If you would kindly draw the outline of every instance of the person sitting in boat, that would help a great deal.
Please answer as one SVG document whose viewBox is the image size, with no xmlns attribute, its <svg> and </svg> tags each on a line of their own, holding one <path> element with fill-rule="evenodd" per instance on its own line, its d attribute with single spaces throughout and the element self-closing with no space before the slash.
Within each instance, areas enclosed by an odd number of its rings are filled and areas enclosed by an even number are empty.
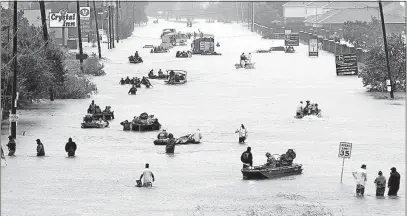
<svg viewBox="0 0 407 216">
<path fill-rule="evenodd" d="M 111 107 L 112 106 L 106 106 L 104 111 L 102 112 L 107 113 L 111 113 L 111 109 L 110 111 Z"/>
<path fill-rule="evenodd" d="M 94 106 L 90 105 L 87 111 L 88 114 L 94 114 L 95 113 L 95 109 Z"/>
<path fill-rule="evenodd" d="M 243 68 L 245 66 L 245 62 L 247 58 L 246 57 L 244 53 L 242 53 L 240 57 L 240 63 Z"/>
<path fill-rule="evenodd" d="M 172 69 L 171 72 L 169 74 L 169 83 L 174 83 L 175 81 L 175 73 Z"/>
<path fill-rule="evenodd" d="M 297 107 L 296 114 L 297 117 L 303 116 L 303 101 L 300 101 L 300 103 Z"/>
<path fill-rule="evenodd" d="M 317 102 L 314 106 L 314 114 L 318 116 L 319 114 L 320 116 L 320 111 L 321 111 L 318 107 L 318 106 Z"/>
<path fill-rule="evenodd" d="M 96 106 L 95 110 L 95 114 L 101 114 L 102 112 L 101 108 L 98 106 Z"/>
<path fill-rule="evenodd" d="M 235 131 L 237 132 L 234 133 L 239 133 L 239 143 L 244 143 L 247 136 L 247 132 L 248 133 L 243 124 L 241 124 L 241 128 Z"/>
<path fill-rule="evenodd" d="M 149 77 L 151 78 L 155 77 L 153 72 L 153 68 L 148 74 Z"/>
<path fill-rule="evenodd" d="M 127 84 L 130 84 L 131 81 L 128 75 L 125 80 L 126 85 Z"/>
<path fill-rule="evenodd" d="M 189 141 L 195 144 L 200 143 L 200 141 L 202 138 L 202 136 L 199 129 L 198 128 L 196 132 L 191 134 L 188 138 Z"/>
<path fill-rule="evenodd" d="M 167 139 L 169 135 L 167 131 L 164 129 L 162 131 L 158 133 L 157 138 L 158 139 Z"/>
<path fill-rule="evenodd" d="M 119 83 L 119 84 L 124 85 L 125 83 L 124 77 L 123 79 L 122 77 Z"/>
<path fill-rule="evenodd" d="M 277 160 L 273 157 L 272 156 L 269 152 L 266 153 L 267 161 L 266 166 L 273 168 L 276 167 L 277 163 Z"/>
<path fill-rule="evenodd" d="M 89 123 L 93 121 L 92 115 L 85 115 L 85 118 L 84 116 L 83 120 L 85 123 Z"/>
<path fill-rule="evenodd" d="M 309 115 L 310 110 L 310 106 L 311 106 L 309 99 L 308 101 L 307 99 L 305 107 L 303 109 L 303 113 L 304 117 L 305 115 Z"/>
<path fill-rule="evenodd" d="M 159 77 L 163 77 L 164 75 L 164 74 L 161 69 L 159 69 L 158 74 Z"/>
<path fill-rule="evenodd" d="M 135 85 L 133 85 L 130 89 L 128 93 L 129 94 L 135 95 L 137 91 L 137 89 Z"/>
<path fill-rule="evenodd" d="M 138 60 L 140 57 L 138 53 L 138 51 L 136 51 L 134 55 L 134 60 Z"/>
<path fill-rule="evenodd" d="M 248 164 L 249 165 L 252 166 L 253 164 L 253 157 L 251 151 L 251 147 L 247 147 L 247 150 L 246 151 L 242 153 L 241 157 L 241 161 L 245 164 L 243 164 L 243 168 L 246 168 Z"/>
<path fill-rule="evenodd" d="M 176 53 L 176 57 L 180 57 L 181 53 L 182 52 L 178 51 Z"/>
</svg>

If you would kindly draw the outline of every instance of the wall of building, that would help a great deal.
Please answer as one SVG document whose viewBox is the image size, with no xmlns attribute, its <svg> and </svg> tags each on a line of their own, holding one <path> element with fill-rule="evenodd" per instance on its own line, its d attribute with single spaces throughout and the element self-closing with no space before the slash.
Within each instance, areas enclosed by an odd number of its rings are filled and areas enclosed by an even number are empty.
<svg viewBox="0 0 407 216">
<path fill-rule="evenodd" d="M 287 7 L 286 5 L 283 10 L 283 14 L 284 18 L 288 18 L 301 17 L 305 18 L 307 16 L 306 7 L 302 6 L 291 6 Z"/>
</svg>

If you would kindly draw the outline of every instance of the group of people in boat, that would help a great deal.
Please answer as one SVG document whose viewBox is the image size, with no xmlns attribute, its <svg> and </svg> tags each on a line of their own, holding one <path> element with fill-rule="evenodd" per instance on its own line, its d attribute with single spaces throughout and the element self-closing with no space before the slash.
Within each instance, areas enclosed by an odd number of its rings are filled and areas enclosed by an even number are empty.
<svg viewBox="0 0 407 216">
<path fill-rule="evenodd" d="M 287 46 L 289 47 L 285 47 L 285 52 L 294 52 L 295 51 L 293 47 L 294 46 Z"/>
<path fill-rule="evenodd" d="M 189 57 L 189 55 L 192 55 L 192 52 L 190 51 L 177 51 L 176 54 L 177 59 L 179 57 Z"/>
<path fill-rule="evenodd" d="M 178 82 L 185 80 L 185 74 L 179 73 L 175 73 L 172 69 L 169 74 L 168 83 L 172 84 L 176 83 L 180 83 Z"/>
<path fill-rule="evenodd" d="M 273 168 L 287 166 L 292 166 L 293 162 L 293 161 L 296 157 L 296 154 L 293 149 L 288 149 L 286 153 L 281 155 L 280 155 L 279 159 L 277 159 L 272 155 L 268 152 L 266 154 L 267 162 L 262 166 L 268 168 Z M 243 168 L 252 167 L 253 165 L 253 156 L 251 152 L 251 147 L 247 147 L 247 150 L 243 152 L 241 156 L 241 160 L 243 164 Z"/>
<path fill-rule="evenodd" d="M 137 50 L 134 55 L 135 56 L 130 56 L 129 59 L 130 62 L 135 62 L 140 63 L 138 62 L 142 63 L 143 61 L 141 57 L 139 55 Z"/>
<path fill-rule="evenodd" d="M 252 56 L 250 52 L 246 57 L 245 53 L 242 53 L 240 57 L 240 64 L 242 67 L 243 69 L 246 65 L 250 65 L 251 64 Z"/>
<path fill-rule="evenodd" d="M 154 69 L 153 69 L 148 73 L 148 77 L 152 79 L 161 78 L 167 78 L 167 75 L 164 74 L 161 69 L 159 69 L 158 74 L 159 75 L 155 75 L 154 73 Z"/>
<path fill-rule="evenodd" d="M 305 116 L 310 115 L 320 116 L 321 115 L 321 111 L 318 107 L 318 104 L 316 103 L 310 103 L 309 99 L 308 101 L 307 99 L 305 107 L 303 104 L 303 101 L 300 101 L 300 103 L 297 108 L 296 113 L 296 117 L 301 117 Z"/>
<path fill-rule="evenodd" d="M 169 50 L 164 48 L 165 47 L 158 46 L 153 48 L 152 48 L 150 52 L 153 53 L 166 52 Z"/>
<path fill-rule="evenodd" d="M 164 129 L 158 133 L 157 138 L 159 140 L 166 140 L 166 153 L 174 153 L 175 147 L 176 144 L 181 143 L 189 143 L 198 144 L 202 138 L 202 135 L 199 129 L 194 133 L 189 134 L 185 136 L 175 139 L 172 133 L 169 133 L 165 130 L 167 129 Z"/>
</svg>

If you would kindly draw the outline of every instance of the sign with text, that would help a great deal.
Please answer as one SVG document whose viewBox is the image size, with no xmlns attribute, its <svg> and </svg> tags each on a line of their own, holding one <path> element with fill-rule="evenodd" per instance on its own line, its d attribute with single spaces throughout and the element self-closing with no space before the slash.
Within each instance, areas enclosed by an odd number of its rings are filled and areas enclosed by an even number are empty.
<svg viewBox="0 0 407 216">
<path fill-rule="evenodd" d="M 90 7 L 80 7 L 80 19 L 83 20 L 89 20 L 90 18 Z"/>
<path fill-rule="evenodd" d="M 49 24 L 50 28 L 63 28 L 61 27 L 69 28 L 73 28 L 77 27 L 77 14 L 75 13 L 68 13 L 64 11 L 63 11 L 56 13 L 50 12 L 49 15 Z"/>
<path fill-rule="evenodd" d="M 344 142 L 340 142 L 339 149 L 338 157 L 346 158 L 350 158 L 351 156 L 352 147 L 352 143 Z"/>
<path fill-rule="evenodd" d="M 311 56 L 318 57 L 318 40 L 316 39 L 309 39 L 309 54 L 310 58 Z"/>
<path fill-rule="evenodd" d="M 291 33 L 288 35 L 286 35 L 285 42 L 285 46 L 299 46 L 299 34 L 297 33 Z"/>
<path fill-rule="evenodd" d="M 87 33 L 89 33 L 91 30 L 91 21 L 89 20 L 81 20 L 81 24 L 80 22 L 81 26 L 80 25 L 82 32 Z"/>
<path fill-rule="evenodd" d="M 336 67 L 336 71 L 337 75 L 357 75 L 358 73 L 357 56 L 354 54 L 345 54 L 341 55 L 336 55 L 335 59 Z"/>
</svg>

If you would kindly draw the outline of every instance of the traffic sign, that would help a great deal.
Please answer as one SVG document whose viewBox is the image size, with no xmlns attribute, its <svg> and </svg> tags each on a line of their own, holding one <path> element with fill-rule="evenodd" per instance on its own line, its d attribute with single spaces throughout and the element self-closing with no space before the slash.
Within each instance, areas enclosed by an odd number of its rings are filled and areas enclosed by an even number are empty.
<svg viewBox="0 0 407 216">
<path fill-rule="evenodd" d="M 12 122 L 17 122 L 18 121 L 18 117 L 20 117 L 16 114 L 9 114 L 9 121 Z"/>
<path fill-rule="evenodd" d="M 346 158 L 350 158 L 351 156 L 352 147 L 352 143 L 344 142 L 340 142 L 339 149 L 338 157 Z"/>
<path fill-rule="evenodd" d="M 80 19 L 83 20 L 89 20 L 90 18 L 90 7 L 80 7 Z"/>
</svg>

